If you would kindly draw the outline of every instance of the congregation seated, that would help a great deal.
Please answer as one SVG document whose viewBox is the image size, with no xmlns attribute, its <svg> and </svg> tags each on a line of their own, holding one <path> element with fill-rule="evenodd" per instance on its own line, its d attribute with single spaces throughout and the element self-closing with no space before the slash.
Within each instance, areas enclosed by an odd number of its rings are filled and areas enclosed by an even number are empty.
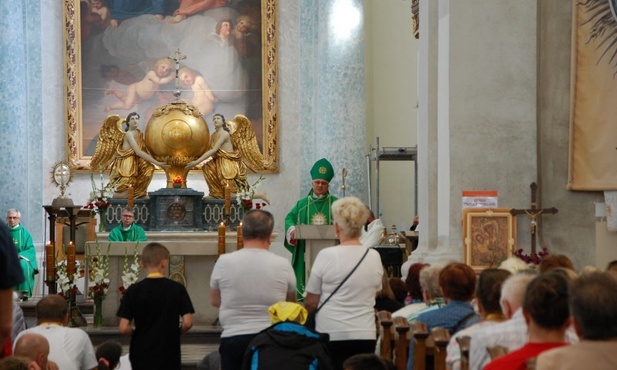
<svg viewBox="0 0 617 370">
<path fill-rule="evenodd" d="M 374 307 L 376 311 L 380 311 L 384 310 L 391 313 L 396 311 L 404 307 L 404 303 L 402 303 L 396 300 L 393 292 L 390 286 L 388 275 L 385 268 L 382 277 L 382 288 L 376 294 L 375 303 Z"/>
<path fill-rule="evenodd" d="M 474 333 L 470 343 L 469 365 L 470 369 L 482 369 L 490 360 L 487 350 L 488 346 L 502 345 L 510 350 L 515 350 L 523 346 L 527 339 L 527 326 L 523 315 L 522 308 L 526 288 L 529 283 L 536 275 L 531 272 L 519 272 L 512 275 L 505 280 L 502 287 L 500 305 L 507 320 L 478 330 Z"/>
<path fill-rule="evenodd" d="M 95 353 L 96 358 L 98 362 L 98 366 L 97 370 L 109 370 L 116 369 L 120 363 L 122 354 L 122 346 L 118 341 L 108 340 L 99 345 Z"/>
<path fill-rule="evenodd" d="M 549 255 L 544 257 L 541 262 L 539 266 L 540 273 L 544 273 L 556 268 L 565 268 L 574 271 L 574 267 L 572 262 L 567 256 L 559 254 Z"/>
<path fill-rule="evenodd" d="M 429 264 L 421 263 L 414 263 L 409 267 L 405 278 L 404 278 L 408 296 L 406 300 L 406 304 L 419 303 L 423 303 L 423 295 L 422 288 L 420 284 L 420 271 L 425 267 L 429 266 Z"/>
<path fill-rule="evenodd" d="M 392 362 L 381 358 L 374 354 L 359 354 L 351 357 L 346 360 L 343 364 L 343 370 L 386 370 L 397 369 Z"/>
<path fill-rule="evenodd" d="M 541 353 L 550 349 L 565 346 L 565 332 L 570 323 L 568 303 L 569 278 L 562 271 L 552 270 L 535 278 L 528 284 L 525 294 L 523 306 L 523 312 L 528 328 L 528 342 L 520 349 L 510 352 L 506 355 L 492 361 L 483 368 L 486 370 L 513 369 L 524 368 L 527 361 L 534 358 Z"/>
<path fill-rule="evenodd" d="M 544 352 L 537 357 L 536 370 L 565 370 L 587 368 L 592 368 L 596 370 L 617 369 L 617 303 L 617 278 L 612 274 L 601 272 L 594 272 L 580 275 L 570 286 L 569 305 L 575 329 L 581 339 L 579 343 L 554 349 Z"/>
<path fill-rule="evenodd" d="M 54 362 L 49 360 L 50 348 L 48 340 L 42 335 L 34 333 L 27 333 L 20 337 L 18 341 L 15 342 L 15 346 L 12 354 L 15 356 L 26 358 L 32 362 L 36 363 L 41 370 L 58 370 L 58 365 Z"/>
<path fill-rule="evenodd" d="M 474 296 L 476 281 L 476 275 L 472 268 L 462 263 L 454 262 L 445 266 L 439 275 L 439 285 L 446 301 L 446 305 L 439 309 L 421 313 L 416 320 L 426 323 L 428 329 L 439 326 L 444 328 L 454 334 L 458 331 L 466 327 L 474 324 L 480 321 L 480 317 L 475 313 L 474 308 L 470 303 Z"/>
<path fill-rule="evenodd" d="M 65 327 L 68 320 L 67 304 L 65 299 L 59 295 L 52 294 L 44 297 L 36 303 L 36 314 L 37 326 L 26 330 L 22 332 L 18 335 L 16 340 L 19 341 L 22 336 L 32 333 L 40 334 L 48 340 L 50 349 L 48 359 L 58 364 L 59 369 L 97 369 L 97 362 L 92 344 L 86 332 L 78 328 Z"/>
<path fill-rule="evenodd" d="M 395 300 L 406 306 L 406 300 L 408 293 L 406 288 L 405 283 L 401 278 L 395 277 L 389 277 L 389 285 L 393 292 Z"/>
<path fill-rule="evenodd" d="M 461 354 L 458 339 L 465 336 L 472 337 L 475 332 L 481 328 L 490 326 L 505 320 L 505 316 L 502 311 L 500 304 L 501 298 L 501 290 L 504 282 L 511 274 L 508 270 L 489 268 L 484 270 L 479 274 L 476 292 L 476 302 L 482 321 L 476 324 L 461 330 L 452 337 L 448 345 L 446 362 L 448 369 L 459 370 L 461 363 Z"/>
<path fill-rule="evenodd" d="M 439 285 L 439 275 L 444 266 L 445 265 L 436 264 L 421 268 L 419 275 L 419 280 L 422 290 L 423 302 L 410 304 L 397 311 L 392 314 L 393 317 L 401 316 L 406 318 L 410 324 L 416 321 L 417 317 L 422 313 L 437 309 L 445 305 L 445 299 L 443 298 L 441 289 Z"/>
<path fill-rule="evenodd" d="M 476 282 L 476 275 L 472 268 L 464 263 L 454 262 L 445 266 L 441 271 L 439 275 L 439 285 L 447 304 L 441 308 L 422 313 L 417 317 L 417 321 L 425 323 L 426 327 L 429 331 L 436 327 L 441 327 L 453 334 L 480 321 L 480 317 L 478 316 L 470 302 L 474 297 Z M 408 360 L 408 369 L 412 369 L 414 362 L 413 340 L 410 344 Z"/>
<path fill-rule="evenodd" d="M 607 272 L 612 271 L 617 271 L 617 260 L 611 260 L 607 265 L 606 270 Z"/>
</svg>

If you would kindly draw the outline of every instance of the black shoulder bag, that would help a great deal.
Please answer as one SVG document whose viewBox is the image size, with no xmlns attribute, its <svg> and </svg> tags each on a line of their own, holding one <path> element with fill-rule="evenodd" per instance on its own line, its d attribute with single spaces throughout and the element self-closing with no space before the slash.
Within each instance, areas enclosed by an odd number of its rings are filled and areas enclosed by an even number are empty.
<svg viewBox="0 0 617 370">
<path fill-rule="evenodd" d="M 366 250 L 362 257 L 359 261 L 347 276 L 343 280 L 337 287 L 324 301 L 315 311 L 309 314 L 306 321 L 304 325 L 308 328 L 314 331 L 316 326 L 316 315 L 321 309 L 330 299 L 341 287 L 355 271 L 359 266 L 369 252 L 369 248 L 366 248 Z"/>
</svg>

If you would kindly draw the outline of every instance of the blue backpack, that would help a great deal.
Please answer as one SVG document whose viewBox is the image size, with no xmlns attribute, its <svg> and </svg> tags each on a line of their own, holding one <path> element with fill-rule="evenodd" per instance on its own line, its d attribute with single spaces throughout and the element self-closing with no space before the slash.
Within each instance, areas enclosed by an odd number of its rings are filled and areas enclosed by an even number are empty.
<svg viewBox="0 0 617 370">
<path fill-rule="evenodd" d="M 301 370 L 327 370 L 334 369 L 327 348 L 329 338 L 327 334 L 321 334 L 311 330 L 298 323 L 288 321 L 277 323 L 257 334 L 250 343 L 244 356 L 242 370 L 268 370 L 272 369 Z"/>
</svg>

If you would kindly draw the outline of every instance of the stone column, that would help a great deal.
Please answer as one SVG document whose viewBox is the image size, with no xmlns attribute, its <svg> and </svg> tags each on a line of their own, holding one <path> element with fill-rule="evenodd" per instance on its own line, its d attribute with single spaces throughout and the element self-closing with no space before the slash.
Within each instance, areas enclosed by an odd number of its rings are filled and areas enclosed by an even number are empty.
<svg viewBox="0 0 617 370">
<path fill-rule="evenodd" d="M 536 57 L 537 9 L 535 0 L 525 0 L 516 2 L 488 0 L 441 0 L 437 2 L 420 2 L 420 36 L 421 40 L 420 63 L 420 112 L 419 129 L 420 165 L 420 220 L 427 220 L 420 230 L 424 235 L 418 256 L 429 260 L 446 262 L 453 259 L 462 260 L 461 194 L 463 190 L 498 190 L 500 206 L 509 208 L 529 205 L 529 184 L 537 178 L 536 71 Z M 519 245 L 529 243 L 529 226 L 523 225 L 519 229 Z M 437 81 L 432 80 L 435 58 Z"/>
</svg>

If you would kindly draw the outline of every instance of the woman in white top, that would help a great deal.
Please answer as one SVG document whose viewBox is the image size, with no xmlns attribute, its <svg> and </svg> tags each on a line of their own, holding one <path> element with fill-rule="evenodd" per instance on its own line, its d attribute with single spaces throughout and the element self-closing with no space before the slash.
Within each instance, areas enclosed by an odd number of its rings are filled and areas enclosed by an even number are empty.
<svg viewBox="0 0 617 370">
<path fill-rule="evenodd" d="M 374 353 L 376 337 L 374 309 L 375 295 L 381 288 L 381 280 L 383 269 L 379 253 L 371 248 L 367 254 L 357 268 L 318 312 L 316 319 L 316 331 L 323 333 L 328 333 L 330 337 L 329 349 L 336 368 L 341 369 L 345 359 L 359 353 Z M 308 312 L 315 312 L 350 273 L 368 250 L 358 240 L 368 215 L 367 207 L 356 197 L 347 197 L 338 200 L 331 205 L 336 235 L 340 241 L 339 245 L 323 249 L 317 256 L 312 268 L 306 290 L 307 294 L 305 304 Z"/>
</svg>

